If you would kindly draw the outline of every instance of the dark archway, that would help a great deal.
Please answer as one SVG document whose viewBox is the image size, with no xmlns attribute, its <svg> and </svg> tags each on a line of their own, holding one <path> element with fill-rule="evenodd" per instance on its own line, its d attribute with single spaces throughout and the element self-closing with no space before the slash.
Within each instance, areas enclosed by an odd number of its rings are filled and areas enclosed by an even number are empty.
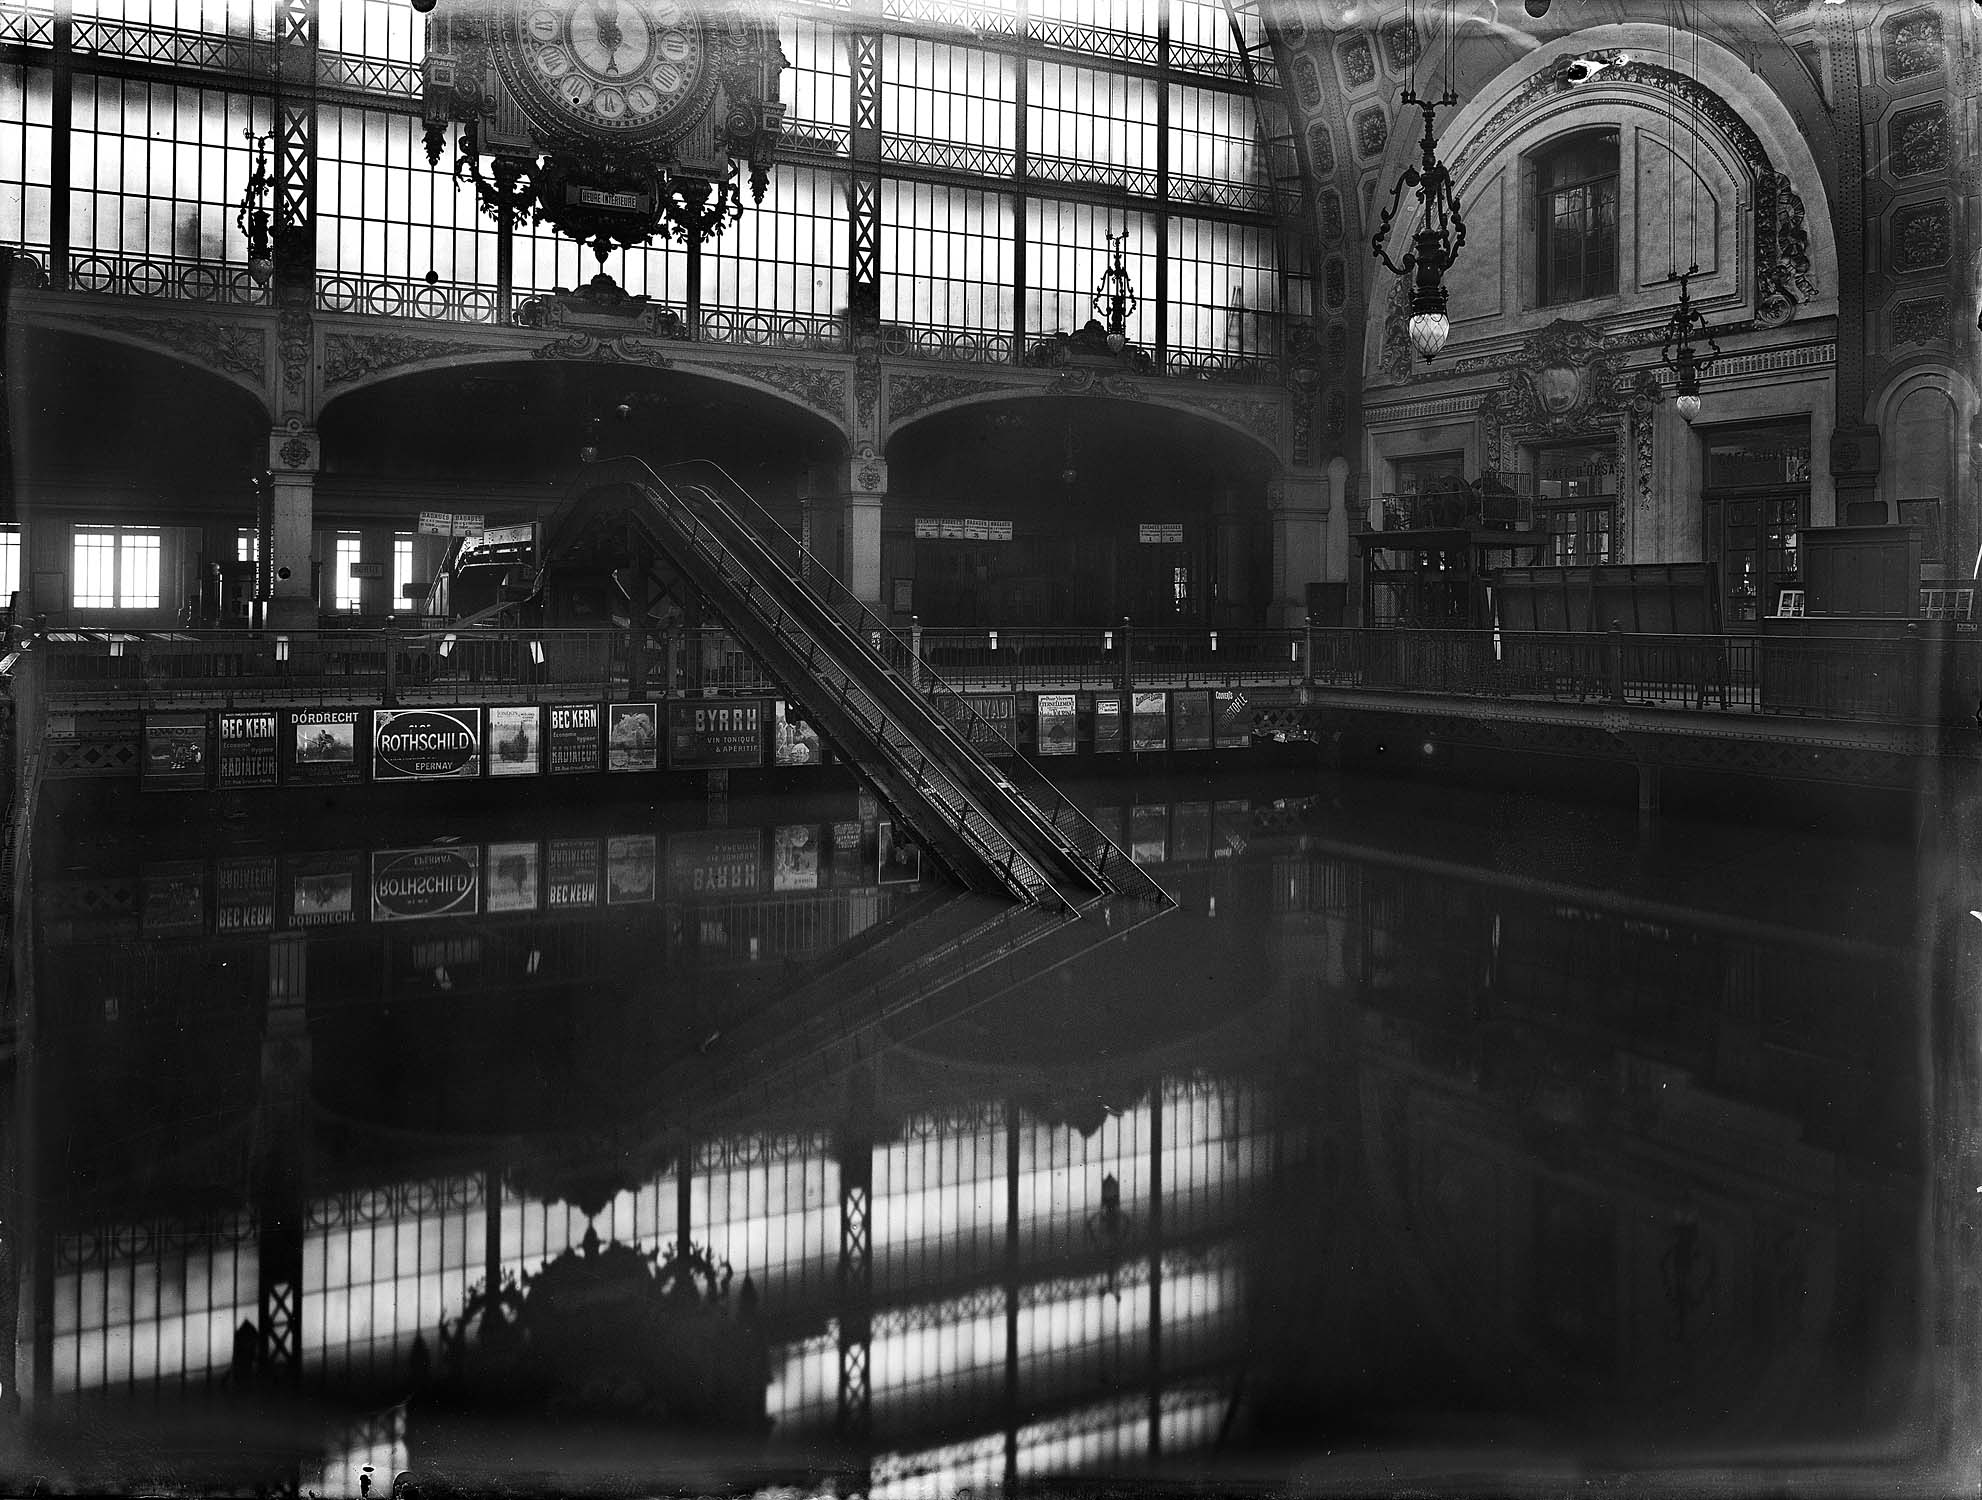
<svg viewBox="0 0 1982 1500">
<path fill-rule="evenodd" d="M 1260 446 L 1219 423 L 1167 407 L 1109 399 L 1045 396 L 947 409 L 905 428 L 890 442 L 890 501 L 882 570 L 888 579 L 913 578 L 914 610 L 928 626 L 1108 624 L 1127 616 L 1142 624 L 1258 624 L 1270 586 L 1270 540 L 1264 498 L 1274 461 Z M 967 520 L 996 522 L 989 536 L 951 524 Z"/>
</svg>

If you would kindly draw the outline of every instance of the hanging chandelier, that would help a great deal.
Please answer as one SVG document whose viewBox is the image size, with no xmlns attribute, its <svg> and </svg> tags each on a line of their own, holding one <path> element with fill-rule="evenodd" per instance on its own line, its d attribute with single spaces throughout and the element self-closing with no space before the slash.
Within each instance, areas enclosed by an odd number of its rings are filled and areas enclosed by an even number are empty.
<svg viewBox="0 0 1982 1500">
<path fill-rule="evenodd" d="M 1700 272 L 1695 264 L 1676 278 L 1679 284 L 1679 301 L 1665 327 L 1661 347 L 1661 364 L 1674 372 L 1676 384 L 1675 406 L 1682 417 L 1691 423 L 1701 411 L 1700 377 L 1722 354 L 1704 318 L 1692 304 L 1689 292 L 1689 280 Z M 1696 351 L 1693 340 L 1703 336 L 1706 346 L 1705 352 Z"/>
<path fill-rule="evenodd" d="M 1128 342 L 1127 323 L 1139 307 L 1139 300 L 1126 265 L 1126 242 L 1129 231 L 1125 228 L 1119 235 L 1108 234 L 1109 259 L 1092 299 L 1093 312 L 1105 323 L 1107 348 L 1119 353 Z"/>
<path fill-rule="evenodd" d="M 1434 130 L 1435 110 L 1458 105 L 1457 96 L 1449 89 L 1437 99 L 1421 98 L 1409 87 L 1402 92 L 1401 103 L 1418 107 L 1424 118 L 1420 163 L 1407 168 L 1396 183 L 1372 240 L 1373 254 L 1395 274 L 1412 277 L 1409 305 L 1409 337 L 1424 360 L 1431 361 L 1445 345 L 1450 332 L 1444 278 L 1465 243 L 1466 228 L 1448 167 L 1438 158 Z M 1413 190 L 1418 206 L 1418 225 L 1412 236 L 1412 246 L 1399 261 L 1389 254 L 1388 243 L 1406 189 Z"/>
<path fill-rule="evenodd" d="M 268 156 L 271 134 L 258 135 L 250 128 L 243 131 L 253 150 L 252 165 L 236 215 L 236 222 L 246 241 L 248 270 L 256 282 L 265 285 L 273 273 L 272 215 L 270 201 L 273 185 Z"/>
</svg>

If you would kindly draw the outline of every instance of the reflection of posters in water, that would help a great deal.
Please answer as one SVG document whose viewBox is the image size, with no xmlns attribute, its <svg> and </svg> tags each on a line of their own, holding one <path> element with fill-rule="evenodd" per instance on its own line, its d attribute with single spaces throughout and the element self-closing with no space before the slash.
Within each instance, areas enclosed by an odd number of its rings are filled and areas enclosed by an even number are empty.
<svg viewBox="0 0 1982 1500">
<path fill-rule="evenodd" d="M 1212 745 L 1211 696 L 1209 690 L 1188 690 L 1171 692 L 1172 724 L 1172 748 L 1179 750 L 1209 749 Z"/>
<path fill-rule="evenodd" d="M 599 904 L 599 844 L 594 838 L 568 838 L 548 840 L 546 862 L 546 883 L 547 905 L 551 908 L 591 907 Z"/>
<path fill-rule="evenodd" d="M 1214 744 L 1220 747 L 1249 747 L 1251 742 L 1251 718 L 1248 700 L 1243 693 L 1232 690 L 1216 690 L 1213 695 Z"/>
<path fill-rule="evenodd" d="M 1168 750 L 1168 708 L 1164 691 L 1133 693 L 1132 698 L 1131 747 L 1137 753 Z"/>
<path fill-rule="evenodd" d="M 355 896 L 358 856 L 311 856 L 298 859 L 289 868 L 287 926 L 300 927 L 347 924 L 356 921 L 357 907 Z"/>
<path fill-rule="evenodd" d="M 709 769 L 752 768 L 762 766 L 766 700 L 752 699 L 672 700 L 667 707 L 668 737 L 668 767 L 675 769 Z"/>
<path fill-rule="evenodd" d="M 277 714 L 271 711 L 218 714 L 218 784 L 223 787 L 272 786 L 277 783 Z"/>
<path fill-rule="evenodd" d="M 1213 833 L 1213 858 L 1231 858 L 1243 853 L 1248 846 L 1252 824 L 1251 804 L 1243 800 L 1225 800 L 1214 804 Z"/>
<path fill-rule="evenodd" d="M 651 771 L 658 768 L 659 743 L 656 705 L 652 703 L 612 704 L 608 716 L 608 769 L 617 772 Z"/>
<path fill-rule="evenodd" d="M 202 934 L 205 927 L 205 867 L 199 862 L 174 862 L 146 867 L 142 876 L 141 927 L 146 937 Z"/>
<path fill-rule="evenodd" d="M 358 777 L 356 754 L 359 710 L 351 709 L 330 710 L 292 710 L 288 712 L 290 758 L 287 779 L 298 782 L 322 783 L 355 781 Z"/>
<path fill-rule="evenodd" d="M 373 711 L 373 779 L 379 782 L 479 778 L 482 770 L 482 712 L 479 708 L 419 709 L 377 709 Z"/>
<path fill-rule="evenodd" d="M 486 847 L 485 903 L 490 913 L 537 910 L 540 902 L 542 862 L 541 847 L 535 841 L 492 843 Z"/>
<path fill-rule="evenodd" d="M 1174 805 L 1172 858 L 1179 861 L 1208 859 L 1211 855 L 1211 804 L 1204 802 L 1182 802 Z"/>
<path fill-rule="evenodd" d="M 596 704 L 554 704 L 548 707 L 548 769 L 551 774 L 595 773 L 601 769 L 601 710 Z"/>
<path fill-rule="evenodd" d="M 1123 696 L 1117 693 L 1101 693 L 1096 695 L 1094 709 L 1094 751 L 1099 754 L 1116 753 L 1125 750 Z"/>
<path fill-rule="evenodd" d="M 1151 804 L 1139 804 L 1131 810 L 1129 821 L 1132 857 L 1139 866 L 1165 862 L 1168 851 L 1169 806 L 1165 803 Z"/>
<path fill-rule="evenodd" d="M 493 777 L 535 775 L 542 769 L 541 711 L 537 705 L 491 707 L 488 711 L 488 774 Z"/>
<path fill-rule="evenodd" d="M 878 883 L 883 885 L 916 883 L 921 877 L 921 851 L 909 839 L 906 830 L 898 831 L 894 823 L 885 820 L 880 823 L 877 855 Z"/>
<path fill-rule="evenodd" d="M 819 852 L 817 829 L 808 825 L 786 825 L 777 827 L 773 834 L 773 888 L 778 891 L 815 890 L 819 884 Z"/>
<path fill-rule="evenodd" d="M 790 713 L 782 700 L 773 701 L 772 712 L 774 743 L 774 763 L 779 766 L 817 765 L 820 760 L 820 742 L 816 729 L 802 719 Z"/>
<path fill-rule="evenodd" d="M 473 915 L 478 913 L 481 852 L 478 845 L 440 845 L 401 850 L 374 851 L 371 856 L 371 919 L 380 922 Z"/>
<path fill-rule="evenodd" d="M 610 905 L 649 902 L 655 897 L 657 839 L 653 834 L 610 837 L 605 842 L 607 900 Z"/>
<path fill-rule="evenodd" d="M 672 898 L 691 898 L 756 894 L 763 888 L 760 830 L 750 829 L 716 829 L 672 834 L 667 843 L 667 891 Z"/>
<path fill-rule="evenodd" d="M 1039 694 L 1037 701 L 1038 726 L 1037 733 L 1038 753 L 1042 755 L 1071 755 L 1075 753 L 1077 736 L 1077 700 L 1075 694 Z"/>
<path fill-rule="evenodd" d="M 208 715 L 201 713 L 147 714 L 144 718 L 140 785 L 143 790 L 204 789 L 207 783 L 208 759 Z"/>
<path fill-rule="evenodd" d="M 266 931 L 274 926 L 277 883 L 277 861 L 272 855 L 221 859 L 216 862 L 215 931 L 219 933 Z"/>
</svg>

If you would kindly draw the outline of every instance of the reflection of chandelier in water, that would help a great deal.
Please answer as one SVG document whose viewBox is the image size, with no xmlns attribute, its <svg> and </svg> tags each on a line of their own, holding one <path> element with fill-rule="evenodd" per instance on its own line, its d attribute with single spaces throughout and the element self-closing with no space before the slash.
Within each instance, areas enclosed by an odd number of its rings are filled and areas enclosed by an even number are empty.
<svg viewBox="0 0 1982 1500">
<path fill-rule="evenodd" d="M 438 1353 L 413 1397 L 412 1415 L 424 1438 L 434 1439 L 454 1417 L 465 1421 L 586 1419 L 625 1422 L 644 1429 L 677 1428 L 753 1435 L 769 1428 L 764 1404 L 769 1371 L 754 1286 L 747 1275 L 731 1300 L 732 1268 L 693 1243 L 675 1242 L 664 1255 L 615 1242 L 602 1243 L 590 1227 L 579 1245 L 545 1262 L 536 1272 L 475 1287 L 457 1318 L 442 1321 Z M 416 1366 L 427 1363 L 423 1344 L 415 1357 Z"/>
</svg>

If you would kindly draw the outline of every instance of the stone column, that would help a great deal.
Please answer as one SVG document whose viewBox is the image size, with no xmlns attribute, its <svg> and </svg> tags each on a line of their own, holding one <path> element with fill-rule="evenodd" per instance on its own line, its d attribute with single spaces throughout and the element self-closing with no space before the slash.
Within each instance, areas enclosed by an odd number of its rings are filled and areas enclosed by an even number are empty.
<svg viewBox="0 0 1982 1500">
<path fill-rule="evenodd" d="M 269 442 L 269 481 L 263 500 L 262 537 L 264 562 L 260 625 L 268 629 L 311 629 L 317 622 L 317 604 L 312 590 L 311 563 L 314 477 L 321 456 L 317 434 L 297 423 L 272 432 Z"/>
<path fill-rule="evenodd" d="M 882 545 L 882 515 L 887 489 L 887 464 L 867 444 L 861 453 L 831 469 L 830 495 L 813 494 L 815 535 L 824 512 L 836 519 L 837 547 L 820 555 L 834 563 L 841 582 L 863 603 L 883 614 Z"/>
<path fill-rule="evenodd" d="M 1251 520 L 1241 511 L 1239 494 L 1231 487 L 1222 487 L 1214 499 L 1216 609 L 1211 618 L 1211 624 L 1237 627 L 1250 623 L 1252 550 L 1253 537 Z"/>
<path fill-rule="evenodd" d="M 1322 475 L 1309 473 L 1280 476 L 1268 485 L 1268 507 L 1272 530 L 1273 599 L 1268 623 L 1283 626 L 1299 626 L 1306 618 L 1306 585 L 1310 583 L 1340 578 L 1330 573 L 1327 544 L 1331 511 L 1330 483 Z"/>
</svg>

